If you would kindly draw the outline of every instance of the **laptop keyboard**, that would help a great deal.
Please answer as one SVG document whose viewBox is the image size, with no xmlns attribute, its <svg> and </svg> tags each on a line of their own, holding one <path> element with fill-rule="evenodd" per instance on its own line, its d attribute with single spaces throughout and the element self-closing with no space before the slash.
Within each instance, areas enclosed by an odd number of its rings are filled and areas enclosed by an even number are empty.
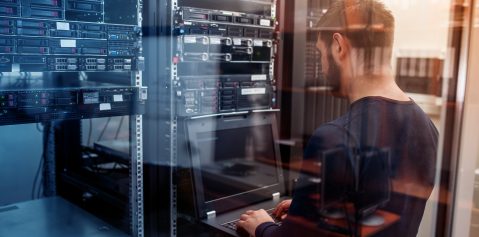
<svg viewBox="0 0 479 237">
<path fill-rule="evenodd" d="M 238 219 L 222 224 L 222 226 L 232 230 L 235 230 L 235 232 L 237 228 L 237 224 L 239 220 L 239 219 Z M 274 212 L 274 207 L 273 209 L 266 210 L 267 213 L 274 219 L 276 224 L 279 225 L 281 225 L 281 221 L 276 221 L 276 219 L 272 214 L 273 210 Z"/>
<path fill-rule="evenodd" d="M 232 230 L 235 230 L 236 231 L 237 226 L 236 226 L 238 221 L 240 220 L 234 220 L 234 221 L 222 224 L 222 226 Z"/>
</svg>

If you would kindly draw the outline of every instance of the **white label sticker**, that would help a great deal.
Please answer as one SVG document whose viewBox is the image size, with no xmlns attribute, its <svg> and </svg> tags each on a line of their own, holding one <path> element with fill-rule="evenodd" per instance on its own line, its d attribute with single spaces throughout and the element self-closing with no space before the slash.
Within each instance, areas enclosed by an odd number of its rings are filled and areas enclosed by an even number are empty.
<svg viewBox="0 0 479 237">
<path fill-rule="evenodd" d="M 210 44 L 214 45 L 218 45 L 221 44 L 221 39 L 219 38 L 211 37 L 210 40 Z"/>
<path fill-rule="evenodd" d="M 65 47 L 72 48 L 76 47 L 76 40 L 60 40 L 60 43 L 61 47 Z"/>
<path fill-rule="evenodd" d="M 225 11 L 220 12 L 225 15 L 233 15 L 233 12 Z"/>
<path fill-rule="evenodd" d="M 250 88 L 246 89 L 242 89 L 241 93 L 243 94 L 241 95 L 255 95 L 266 94 L 266 88 Z"/>
<path fill-rule="evenodd" d="M 263 81 L 267 80 L 267 75 L 265 74 L 261 74 L 257 75 L 252 75 L 251 78 L 252 81 Z"/>
<path fill-rule="evenodd" d="M 111 104 L 109 103 L 103 103 L 99 105 L 99 107 L 100 111 L 111 110 Z"/>
<path fill-rule="evenodd" d="M 192 25 L 194 23 L 187 21 L 186 22 L 185 20 L 184 25 Z"/>
<path fill-rule="evenodd" d="M 196 41 L 196 37 L 186 36 L 184 38 L 184 43 L 190 44 L 194 44 L 198 41 Z"/>
<path fill-rule="evenodd" d="M 242 44 L 242 40 L 238 38 L 234 38 L 236 39 L 233 39 L 233 44 L 236 45 L 241 45 Z"/>
<path fill-rule="evenodd" d="M 254 40 L 254 46 L 258 47 L 262 47 L 263 45 L 263 41 L 261 40 Z"/>
<path fill-rule="evenodd" d="M 123 95 L 119 94 L 121 95 L 114 95 L 113 98 L 114 102 L 123 102 Z"/>
<path fill-rule="evenodd" d="M 271 21 L 267 19 L 260 19 L 260 25 L 263 26 L 271 26 Z"/>
<path fill-rule="evenodd" d="M 57 30 L 70 30 L 70 24 L 65 22 L 57 22 L 56 25 Z"/>
</svg>

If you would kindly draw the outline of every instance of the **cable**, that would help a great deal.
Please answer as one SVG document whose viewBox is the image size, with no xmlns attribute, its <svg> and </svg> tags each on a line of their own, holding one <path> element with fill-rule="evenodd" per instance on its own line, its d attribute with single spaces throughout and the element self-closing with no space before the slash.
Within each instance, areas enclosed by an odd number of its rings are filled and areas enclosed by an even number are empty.
<svg viewBox="0 0 479 237">
<path fill-rule="evenodd" d="M 41 132 L 41 133 L 44 131 L 41 127 L 40 129 L 41 123 L 36 123 L 36 127 L 37 131 Z"/>
<path fill-rule="evenodd" d="M 49 126 L 44 126 L 44 128 L 42 131 L 43 134 L 42 139 L 43 145 L 42 143 L 43 148 L 42 153 L 40 160 L 35 176 L 32 187 L 31 196 L 32 199 L 40 198 L 43 190 L 43 179 L 45 174 L 41 171 L 45 168 L 44 167 L 47 154 L 48 142 L 48 133 L 44 130 L 49 131 Z M 37 122 L 37 129 L 39 129 L 38 124 Z M 37 185 L 38 182 L 38 187 Z"/>
<path fill-rule="evenodd" d="M 105 132 L 111 120 L 111 117 L 108 117 L 108 119 L 100 134 L 98 139 L 96 140 L 99 141 L 102 139 Z"/>
<path fill-rule="evenodd" d="M 86 146 L 90 146 L 91 139 L 92 133 L 92 129 L 93 125 L 92 123 L 92 119 L 89 119 L 89 126 L 88 137 Z"/>
<path fill-rule="evenodd" d="M 39 184 L 40 184 L 38 188 L 37 197 L 37 198 L 41 198 L 42 197 L 42 193 L 44 188 L 44 185 L 42 185 L 43 183 L 43 179 L 44 175 L 41 175 L 40 181 Z"/>
<path fill-rule="evenodd" d="M 115 137 L 115 140 L 118 139 L 119 134 L 124 121 L 124 118 L 126 117 L 122 116 L 120 122 L 120 123 L 117 129 Z"/>
<path fill-rule="evenodd" d="M 35 199 L 35 195 L 37 187 L 37 183 L 39 178 L 40 172 L 43 166 L 44 160 L 44 152 L 43 152 L 40 158 L 40 161 L 36 171 L 31 192 L 31 198 L 34 199 Z"/>
</svg>

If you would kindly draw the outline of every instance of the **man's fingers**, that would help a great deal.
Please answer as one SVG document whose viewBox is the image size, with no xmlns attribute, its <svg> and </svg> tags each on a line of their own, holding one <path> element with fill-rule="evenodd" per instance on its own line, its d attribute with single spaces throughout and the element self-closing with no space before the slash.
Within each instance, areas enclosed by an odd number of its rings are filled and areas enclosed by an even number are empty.
<svg viewBox="0 0 479 237">
<path fill-rule="evenodd" d="M 246 222 L 242 220 L 240 220 L 237 222 L 237 226 L 243 228 Z"/>
<path fill-rule="evenodd" d="M 279 211 L 279 207 L 277 207 L 273 210 L 272 214 L 273 216 L 277 216 L 280 210 Z"/>
<path fill-rule="evenodd" d="M 243 221 L 247 220 L 249 217 L 250 216 L 246 214 L 242 214 L 240 217 L 240 220 Z"/>
<path fill-rule="evenodd" d="M 286 207 L 285 208 L 286 203 L 287 202 L 283 201 L 281 203 L 277 205 L 277 206 L 273 212 L 272 214 L 277 217 L 279 216 L 285 211 Z"/>
<path fill-rule="evenodd" d="M 276 216 L 277 214 L 278 216 L 278 212 L 279 214 L 282 208 L 282 204 L 283 206 L 284 201 L 283 201 L 279 203 L 273 211 L 272 214 Z"/>
<path fill-rule="evenodd" d="M 278 205 L 277 203 L 276 209 L 277 209 L 281 208 L 284 204 L 284 201 L 280 202 Z"/>
<path fill-rule="evenodd" d="M 247 212 L 245 213 L 249 215 L 254 213 L 254 211 L 253 210 L 252 210 L 245 211 Z"/>
<path fill-rule="evenodd" d="M 273 215 L 277 218 L 281 217 L 282 215 L 286 214 L 291 204 L 291 200 L 285 200 L 281 202 L 277 205 L 277 206 L 273 212 Z"/>
</svg>

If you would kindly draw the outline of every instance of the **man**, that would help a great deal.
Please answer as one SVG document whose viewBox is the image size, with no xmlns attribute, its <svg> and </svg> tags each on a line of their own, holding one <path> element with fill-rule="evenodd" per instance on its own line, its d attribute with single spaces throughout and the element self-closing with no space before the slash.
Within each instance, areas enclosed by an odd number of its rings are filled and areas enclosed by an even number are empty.
<svg viewBox="0 0 479 237">
<path fill-rule="evenodd" d="M 370 147 L 390 150 L 393 185 L 392 196 L 385 209 L 399 215 L 401 220 L 377 235 L 386 236 L 416 236 L 423 214 L 426 202 L 434 186 L 435 164 L 438 135 L 436 128 L 428 117 L 396 84 L 391 67 L 392 50 L 394 38 L 394 18 L 391 12 L 381 3 L 375 0 L 337 0 L 318 23 L 319 33 L 316 47 L 321 55 L 321 61 L 325 75 L 331 87 L 333 95 L 347 98 L 351 104 L 348 112 L 343 116 L 318 128 L 309 142 L 304 153 L 304 165 L 308 161 L 317 161 L 323 152 L 336 147 L 346 147 L 357 148 Z M 321 194 L 313 188 L 305 188 L 311 180 L 302 175 L 299 182 L 301 187 L 296 189 L 292 199 L 279 204 L 273 214 L 284 219 L 281 226 L 274 224 L 272 219 L 264 210 L 248 211 L 240 217 L 239 228 L 256 237 L 285 236 L 321 236 L 319 221 L 322 217 L 317 204 Z"/>
</svg>

